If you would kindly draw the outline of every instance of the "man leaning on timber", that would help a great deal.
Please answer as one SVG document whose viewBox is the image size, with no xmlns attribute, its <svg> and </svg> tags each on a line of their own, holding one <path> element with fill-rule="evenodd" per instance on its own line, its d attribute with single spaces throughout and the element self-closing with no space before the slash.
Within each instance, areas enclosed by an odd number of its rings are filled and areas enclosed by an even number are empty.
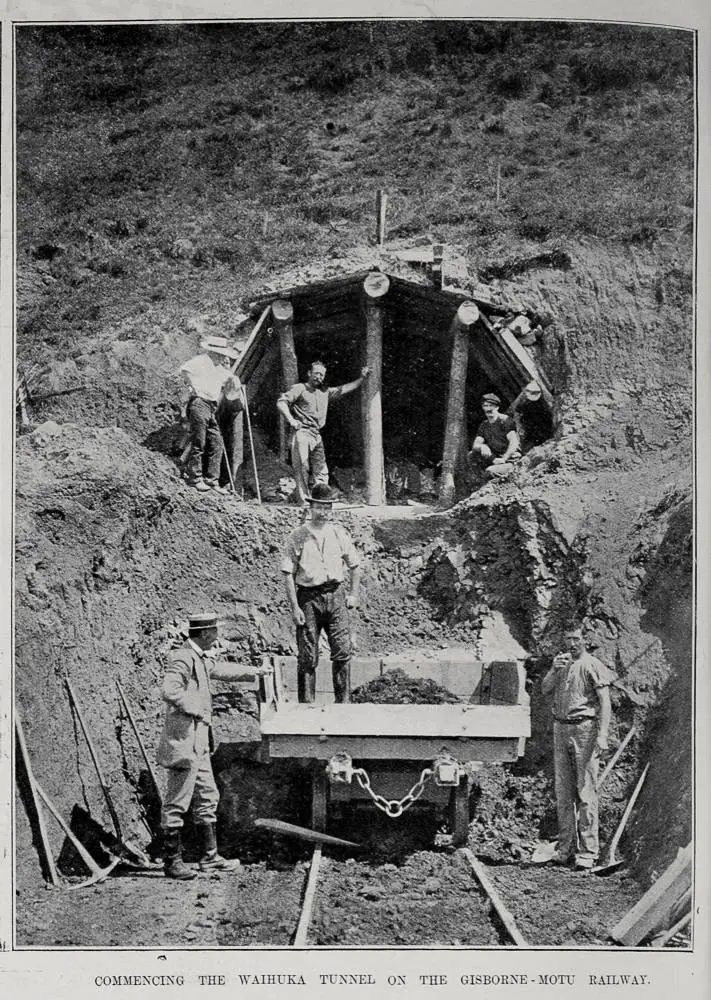
<svg viewBox="0 0 711 1000">
<path fill-rule="evenodd" d="M 321 431 L 325 425 L 329 403 L 342 398 L 358 389 L 371 372 L 367 366 L 363 368 L 358 379 L 340 386 L 323 389 L 327 367 L 319 360 L 314 360 L 310 366 L 305 383 L 297 383 L 279 397 L 276 406 L 293 431 L 291 443 L 291 458 L 296 484 L 296 494 L 298 505 L 307 507 L 307 496 L 309 492 L 309 477 L 316 484 L 328 484 L 328 471 Z"/>
<path fill-rule="evenodd" d="M 190 448 L 185 467 L 185 476 L 188 484 L 200 492 L 212 490 L 222 492 L 219 482 L 224 449 L 224 441 L 219 419 L 227 411 L 233 414 L 241 408 L 240 379 L 223 362 L 224 357 L 234 362 L 239 356 L 239 352 L 230 346 L 224 338 L 210 337 L 200 343 L 203 353 L 195 356 L 184 363 L 179 370 L 183 377 L 188 393 L 183 409 L 184 415 L 189 424 Z"/>
<path fill-rule="evenodd" d="M 230 861 L 218 855 L 216 840 L 216 813 L 219 797 L 210 759 L 210 727 L 212 715 L 211 678 L 226 681 L 253 681 L 260 670 L 247 671 L 235 663 L 217 662 L 218 623 L 215 614 L 192 614 L 189 619 L 188 637 L 183 645 L 169 653 L 161 694 L 166 704 L 164 726 L 156 761 L 167 770 L 167 785 L 161 812 L 165 876 L 183 880 L 195 878 L 196 871 L 183 863 L 181 837 L 184 818 L 192 803 L 193 817 L 201 838 L 200 869 L 206 871 L 229 871 L 239 866 L 239 860 Z"/>
<path fill-rule="evenodd" d="M 316 484 L 307 500 L 310 506 L 310 520 L 293 530 L 289 536 L 281 566 L 292 616 L 296 626 L 298 654 L 297 669 L 299 702 L 313 702 L 315 698 L 316 672 L 319 656 L 319 641 L 322 628 L 326 632 L 331 650 L 333 688 L 336 703 L 350 702 L 350 663 L 352 652 L 348 609 L 358 607 L 360 579 L 360 557 L 346 528 L 331 520 L 333 493 L 327 485 Z M 348 570 L 350 579 L 347 592 L 344 582 L 344 566 Z"/>
<path fill-rule="evenodd" d="M 599 853 L 598 820 L 598 776 L 600 755 L 608 749 L 608 731 L 611 717 L 610 684 L 615 676 L 602 662 L 586 651 L 581 628 L 567 630 L 565 637 L 567 651 L 555 656 L 551 668 L 541 682 L 544 695 L 553 695 L 555 788 L 558 820 L 558 850 L 554 861 L 561 864 L 573 864 L 582 869 L 593 868 Z"/>
</svg>

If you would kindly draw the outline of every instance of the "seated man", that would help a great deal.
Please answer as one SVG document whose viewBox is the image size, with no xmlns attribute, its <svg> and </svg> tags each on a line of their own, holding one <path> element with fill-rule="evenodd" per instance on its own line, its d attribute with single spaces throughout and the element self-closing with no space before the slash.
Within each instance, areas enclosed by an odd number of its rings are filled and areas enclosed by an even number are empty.
<svg viewBox="0 0 711 1000">
<path fill-rule="evenodd" d="M 500 411 L 501 400 L 499 396 L 493 393 L 487 393 L 482 398 L 482 407 L 486 419 L 480 424 L 469 455 L 483 470 L 486 477 L 505 477 L 513 471 L 513 463 L 521 458 L 520 442 L 514 421 Z"/>
</svg>

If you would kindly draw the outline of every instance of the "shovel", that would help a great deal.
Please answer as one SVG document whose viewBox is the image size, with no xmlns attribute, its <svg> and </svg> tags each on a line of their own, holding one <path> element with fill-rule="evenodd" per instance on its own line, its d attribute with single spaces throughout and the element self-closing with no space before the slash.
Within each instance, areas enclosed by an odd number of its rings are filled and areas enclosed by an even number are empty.
<svg viewBox="0 0 711 1000">
<path fill-rule="evenodd" d="M 603 856 L 599 865 L 591 869 L 593 874 L 608 874 L 624 865 L 624 859 L 617 858 L 616 853 L 620 840 L 645 780 L 649 767 L 647 763 L 634 789 L 625 809 L 619 824 Z"/>
</svg>

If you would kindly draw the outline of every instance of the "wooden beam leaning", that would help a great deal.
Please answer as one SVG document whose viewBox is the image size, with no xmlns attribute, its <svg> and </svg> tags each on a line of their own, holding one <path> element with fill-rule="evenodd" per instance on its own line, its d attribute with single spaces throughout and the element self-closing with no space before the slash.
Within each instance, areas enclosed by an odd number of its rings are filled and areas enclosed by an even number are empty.
<svg viewBox="0 0 711 1000">
<path fill-rule="evenodd" d="M 450 504 L 454 501 L 455 483 L 454 475 L 461 452 L 465 431 L 465 401 L 470 329 L 479 318 L 479 311 L 474 302 L 466 301 L 459 306 L 451 327 L 452 337 L 452 349 L 450 375 L 442 469 L 439 492 L 440 502 Z"/>
<path fill-rule="evenodd" d="M 282 379 L 282 386 L 284 390 L 291 388 L 298 380 L 298 367 L 293 334 L 293 307 L 291 301 L 284 299 L 277 299 L 272 304 L 271 308 L 274 325 L 278 335 L 281 359 Z M 288 437 L 285 419 L 280 414 L 279 424 L 280 459 L 285 462 L 287 456 L 287 441 Z"/>
<path fill-rule="evenodd" d="M 390 288 L 389 278 L 381 272 L 371 272 L 363 282 L 366 304 L 366 363 L 371 372 L 361 388 L 364 429 L 364 457 L 367 501 L 368 505 L 383 505 L 385 501 L 385 486 L 382 425 L 382 354 L 383 318 L 382 300 Z"/>
</svg>

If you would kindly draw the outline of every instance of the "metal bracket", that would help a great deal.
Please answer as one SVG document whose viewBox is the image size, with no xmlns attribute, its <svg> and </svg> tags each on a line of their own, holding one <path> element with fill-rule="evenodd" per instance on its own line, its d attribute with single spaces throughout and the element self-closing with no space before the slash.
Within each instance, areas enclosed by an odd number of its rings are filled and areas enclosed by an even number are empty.
<svg viewBox="0 0 711 1000">
<path fill-rule="evenodd" d="M 458 786 L 461 776 L 464 772 L 462 766 L 455 758 L 448 754 L 443 754 L 434 761 L 432 767 L 434 783 L 441 787 L 454 787 Z"/>
<path fill-rule="evenodd" d="M 334 755 L 327 764 L 326 772 L 331 783 L 351 784 L 353 776 L 353 764 L 350 756 L 345 752 Z"/>
</svg>

